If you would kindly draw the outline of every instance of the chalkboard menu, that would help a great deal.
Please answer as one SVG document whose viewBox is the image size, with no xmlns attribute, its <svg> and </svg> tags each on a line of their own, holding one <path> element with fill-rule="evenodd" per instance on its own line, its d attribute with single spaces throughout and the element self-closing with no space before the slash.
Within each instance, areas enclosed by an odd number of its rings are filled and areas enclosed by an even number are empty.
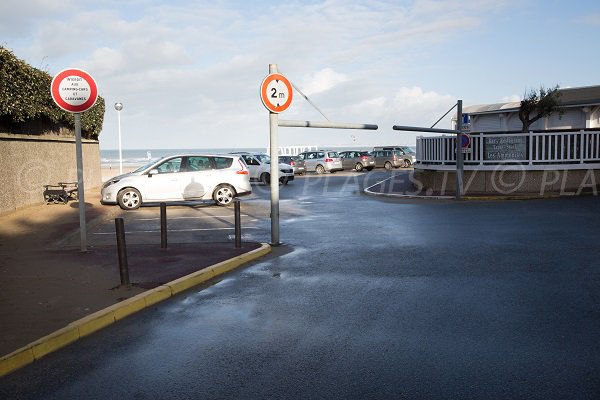
<svg viewBox="0 0 600 400">
<path fill-rule="evenodd" d="M 527 136 L 504 136 L 502 137 L 484 137 L 484 160 L 527 160 Z"/>
</svg>

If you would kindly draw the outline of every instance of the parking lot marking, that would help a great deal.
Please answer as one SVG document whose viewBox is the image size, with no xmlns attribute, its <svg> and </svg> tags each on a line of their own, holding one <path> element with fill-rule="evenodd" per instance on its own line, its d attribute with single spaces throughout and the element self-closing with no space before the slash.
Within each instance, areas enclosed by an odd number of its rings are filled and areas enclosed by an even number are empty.
<svg viewBox="0 0 600 400">
<path fill-rule="evenodd" d="M 223 228 L 202 228 L 180 229 L 169 229 L 168 232 L 183 232 L 204 231 L 212 231 L 233 230 L 236 228 L 234 227 L 225 227 Z M 126 231 L 125 234 L 144 233 L 157 233 L 161 230 L 135 230 L 133 231 Z M 114 235 L 116 232 L 95 232 L 94 235 Z M 260 229 L 257 227 L 243 227 L 244 230 L 249 229 Z"/>
<path fill-rule="evenodd" d="M 195 219 L 216 218 L 232 218 L 234 217 L 233 213 L 232 215 L 215 215 L 201 216 L 185 217 L 187 216 L 181 217 L 170 217 L 167 219 L 171 220 L 190 219 Z M 160 220 L 160 217 L 156 217 L 154 218 L 141 218 L 135 219 L 138 221 L 145 221 Z M 241 214 L 242 217 L 247 217 L 249 216 L 245 214 Z"/>
</svg>

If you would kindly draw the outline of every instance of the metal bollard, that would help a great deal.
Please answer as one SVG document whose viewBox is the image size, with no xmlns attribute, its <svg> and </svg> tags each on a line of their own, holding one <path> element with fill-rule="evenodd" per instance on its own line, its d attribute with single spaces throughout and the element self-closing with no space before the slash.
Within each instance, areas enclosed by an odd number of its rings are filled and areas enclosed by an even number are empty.
<svg viewBox="0 0 600 400">
<path fill-rule="evenodd" d="M 240 201 L 237 197 L 234 200 L 234 209 L 235 231 L 235 248 L 240 248 L 242 247 L 241 242 L 241 210 Z"/>
<path fill-rule="evenodd" d="M 167 222 L 166 203 L 160 203 L 160 214 L 161 236 L 161 248 L 167 248 Z"/>
<path fill-rule="evenodd" d="M 126 243 L 125 236 L 124 223 L 123 218 L 115 218 L 116 237 L 117 241 L 117 247 L 119 266 L 121 285 L 129 285 L 130 282 L 129 277 L 128 265 Z"/>
</svg>

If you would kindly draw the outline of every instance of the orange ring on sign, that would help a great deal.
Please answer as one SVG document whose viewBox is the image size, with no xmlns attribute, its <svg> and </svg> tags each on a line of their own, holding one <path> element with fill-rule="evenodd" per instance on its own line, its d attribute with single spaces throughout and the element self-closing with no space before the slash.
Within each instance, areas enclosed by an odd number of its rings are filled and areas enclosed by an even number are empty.
<svg viewBox="0 0 600 400">
<path fill-rule="evenodd" d="M 261 84 L 261 99 L 265 107 L 270 111 L 274 113 L 279 113 L 285 111 L 290 105 L 292 101 L 293 95 L 293 89 L 291 84 L 289 80 L 284 76 L 278 73 L 274 73 L 268 75 Z M 273 80 L 277 80 L 284 83 L 288 90 L 288 97 L 284 104 L 278 106 L 274 105 L 269 101 L 267 91 L 268 86 Z"/>
</svg>

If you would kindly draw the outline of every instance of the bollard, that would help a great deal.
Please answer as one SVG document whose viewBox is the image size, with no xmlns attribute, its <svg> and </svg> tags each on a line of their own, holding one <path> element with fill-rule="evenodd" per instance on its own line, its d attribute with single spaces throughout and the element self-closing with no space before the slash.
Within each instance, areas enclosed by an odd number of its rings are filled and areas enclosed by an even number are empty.
<svg viewBox="0 0 600 400">
<path fill-rule="evenodd" d="M 234 200 L 234 209 L 235 231 L 235 248 L 240 248 L 242 247 L 241 242 L 241 222 L 240 201 L 237 197 Z"/>
<path fill-rule="evenodd" d="M 160 214 L 161 236 L 161 248 L 167 248 L 167 222 L 166 207 L 166 203 L 162 202 L 164 203 L 160 203 Z"/>
<path fill-rule="evenodd" d="M 127 256 L 126 243 L 125 236 L 124 223 L 123 218 L 115 218 L 116 237 L 117 241 L 117 247 L 119 266 L 121 285 L 130 285 L 129 276 Z"/>
</svg>

